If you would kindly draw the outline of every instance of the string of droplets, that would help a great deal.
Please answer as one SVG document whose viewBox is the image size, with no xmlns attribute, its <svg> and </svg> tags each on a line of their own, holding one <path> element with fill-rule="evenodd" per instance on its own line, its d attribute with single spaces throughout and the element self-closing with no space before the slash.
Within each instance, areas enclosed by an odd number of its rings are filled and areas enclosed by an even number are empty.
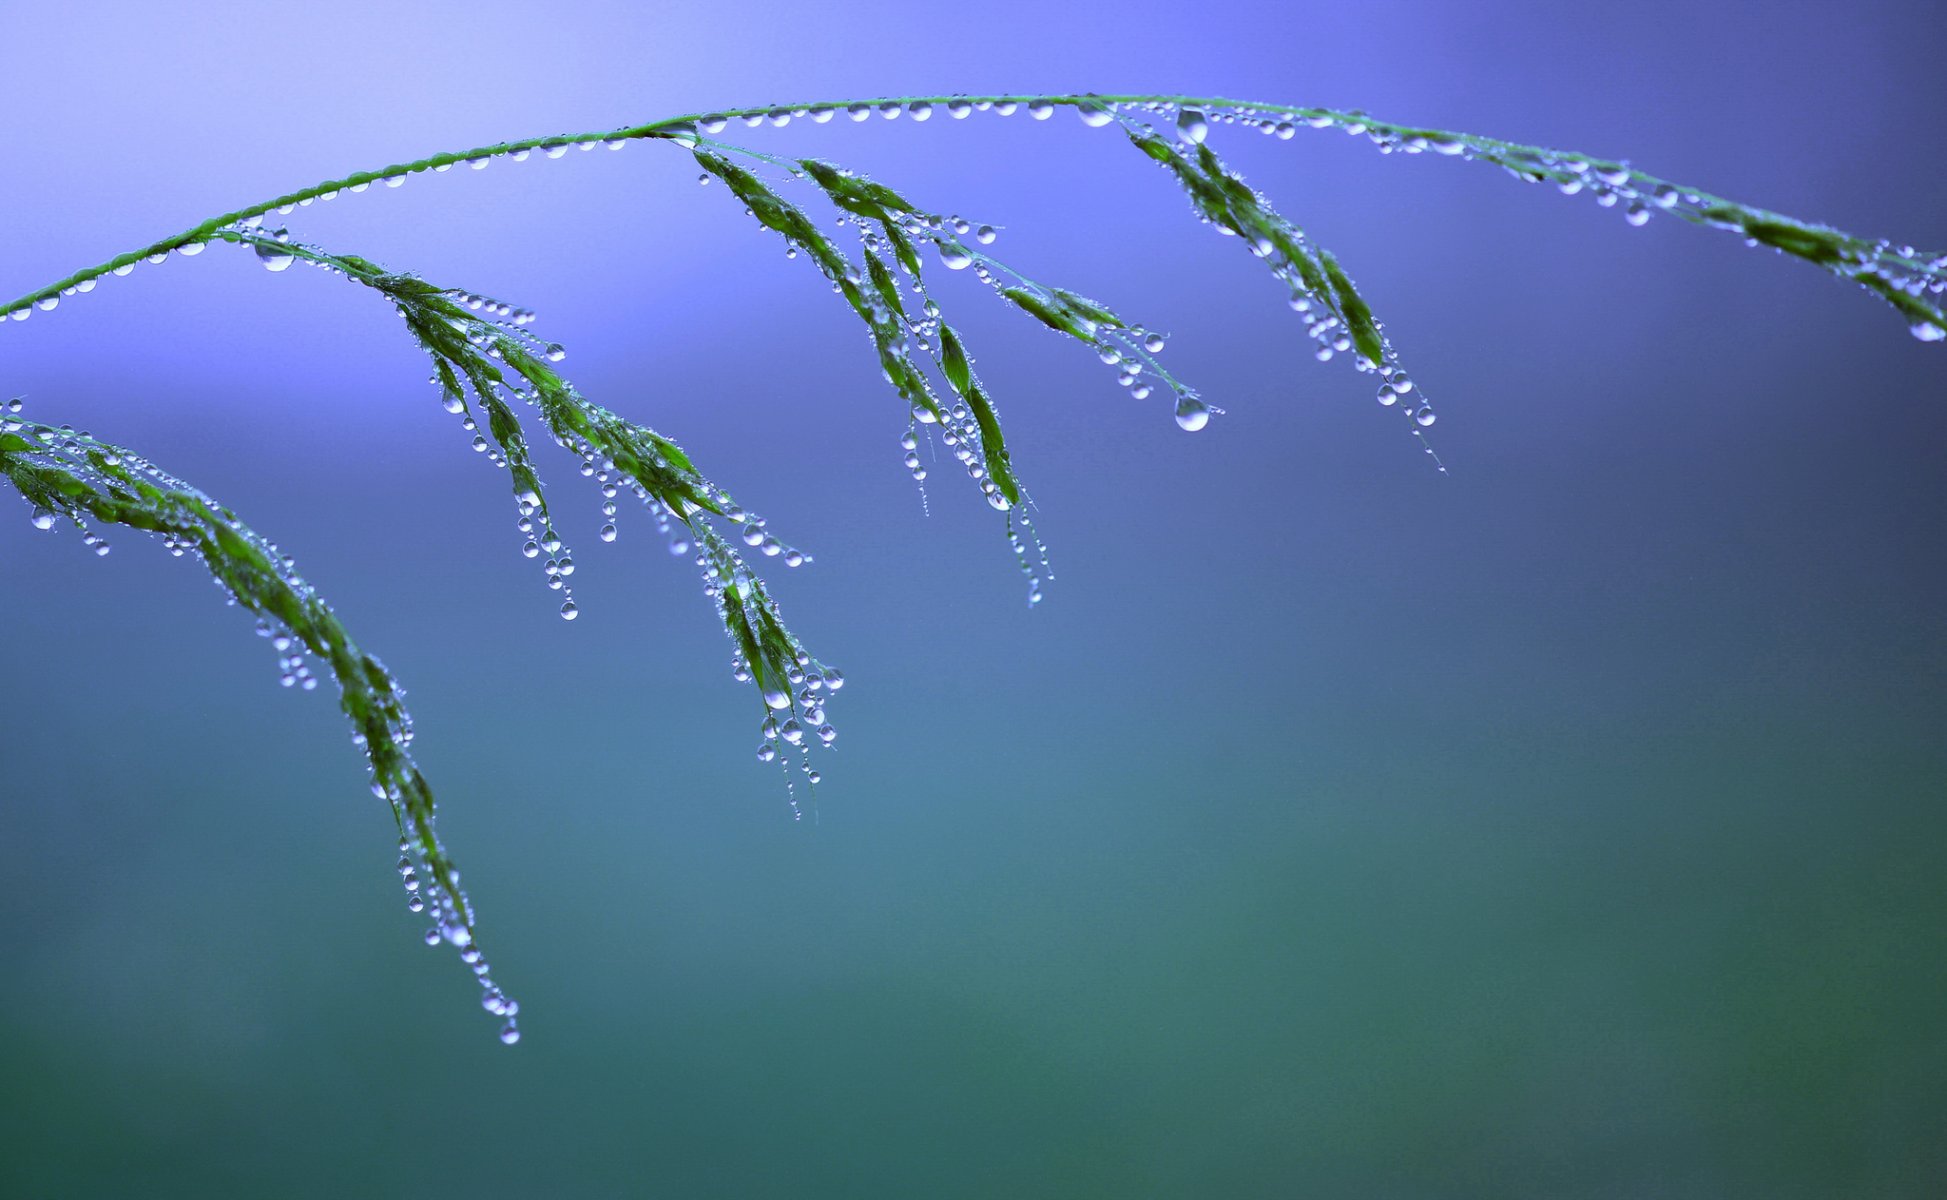
<svg viewBox="0 0 1947 1200">
<path fill-rule="evenodd" d="M 827 123 L 841 112 L 853 121 L 906 116 L 916 123 L 930 120 L 937 108 L 958 120 L 980 111 L 1006 116 L 1025 109 L 1035 119 L 1047 120 L 1058 106 L 1074 108 L 1089 125 L 1107 124 L 1117 108 L 1194 116 L 1203 123 L 1238 122 L 1287 141 L 1301 128 L 1337 127 L 1352 135 L 1367 135 L 1383 152 L 1436 153 L 1497 163 L 1524 180 L 1552 180 L 1571 195 L 1586 188 L 1603 206 L 1622 206 L 1629 222 L 1642 225 L 1657 211 L 1673 212 L 1692 222 L 1745 232 L 1750 244 L 1766 244 L 1815 262 L 1835 275 L 1856 280 L 1902 310 L 1916 339 L 1947 341 L 1947 324 L 1937 299 L 1947 292 L 1947 254 L 1930 254 L 1886 240 L 1869 241 L 1678 186 L 1612 161 L 1473 135 L 1408 127 L 1377 120 L 1358 110 L 1270 106 L 1213 98 L 1082 95 L 1050 96 L 959 96 L 847 102 L 738 111 L 745 125 L 784 125 L 799 117 Z M 498 159 L 525 161 L 538 149 L 546 159 L 561 158 L 571 149 L 619 148 L 640 137 L 692 144 L 699 124 L 721 131 L 730 117 L 717 115 L 673 119 L 604 132 L 523 140 L 358 173 L 234 215 L 274 211 L 282 214 L 381 184 L 396 188 L 415 172 L 443 173 L 462 163 L 478 171 Z M 32 293 L 0 309 L 16 322 L 53 307 L 63 298 L 90 291 L 110 263 L 71 276 L 75 282 Z M 198 254 L 217 220 L 158 244 L 146 261 L 161 262 L 170 252 Z M 127 275 L 139 253 L 115 258 L 114 274 Z"/>
<path fill-rule="evenodd" d="M 491 979 L 489 964 L 475 940 L 473 910 L 435 828 L 436 804 L 409 756 L 414 732 L 403 691 L 376 660 L 357 653 L 291 558 L 199 491 L 140 457 L 67 426 L 53 427 L 21 417 L 23 402 L 16 397 L 0 407 L 0 434 L 14 435 L 30 448 L 24 461 L 11 452 L 8 460 L 74 482 L 82 490 L 60 489 L 70 505 L 59 513 L 44 504 L 31 505 L 29 519 L 34 529 L 53 530 L 63 515 L 83 532 L 83 544 L 102 556 L 111 549 L 81 513 L 82 497 L 93 493 L 136 508 L 172 557 L 194 556 L 209 572 L 229 604 L 258 612 L 256 630 L 279 654 L 279 682 L 283 687 L 314 691 L 319 680 L 305 659 L 306 637 L 273 612 L 283 611 L 305 621 L 311 641 L 341 655 L 348 669 L 328 663 L 341 689 L 341 702 L 353 720 L 351 740 L 366 754 L 372 792 L 390 805 L 400 829 L 398 869 L 410 913 L 433 913 L 424 939 L 428 945 L 452 944 L 481 986 L 483 1008 L 505 1019 L 498 1036 L 506 1045 L 519 1041 L 518 1004 Z M 16 485 L 33 481 L 15 476 Z"/>
</svg>

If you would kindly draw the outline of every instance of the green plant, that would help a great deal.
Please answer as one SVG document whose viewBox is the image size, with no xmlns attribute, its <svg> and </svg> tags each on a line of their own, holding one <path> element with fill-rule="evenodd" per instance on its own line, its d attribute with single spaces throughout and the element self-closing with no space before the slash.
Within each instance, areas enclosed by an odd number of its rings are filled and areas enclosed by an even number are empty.
<svg viewBox="0 0 1947 1200">
<path fill-rule="evenodd" d="M 991 256 L 992 230 L 929 210 L 886 186 L 817 159 L 780 157 L 720 140 L 727 125 L 903 116 L 915 120 L 1021 110 L 1038 119 L 1068 108 L 1091 127 L 1113 127 L 1185 192 L 1200 220 L 1242 242 L 1285 287 L 1322 360 L 1346 354 L 1422 446 L 1436 415 L 1342 265 L 1226 166 L 1206 142 L 1212 128 L 1249 128 L 1282 139 L 1307 126 L 1366 136 L 1385 152 L 1434 153 L 1495 163 L 1521 179 L 1589 193 L 1639 226 L 1658 213 L 1731 231 L 1866 287 L 1894 307 L 1922 341 L 1947 339 L 1947 259 L 1759 210 L 1647 175 L 1621 163 L 1468 135 L 1381 123 L 1360 113 L 1186 96 L 1066 96 L 908 97 L 694 114 L 608 132 L 508 142 L 356 174 L 237 210 L 79 272 L 0 307 L 0 318 L 20 321 L 168 254 L 195 255 L 217 241 L 248 248 L 272 271 L 302 261 L 383 295 L 431 361 L 435 388 L 484 454 L 511 475 L 527 557 L 543 557 L 564 618 L 574 619 L 573 559 L 557 534 L 518 411 L 524 405 L 599 484 L 610 518 L 624 490 L 644 504 L 678 553 L 692 555 L 734 652 L 737 677 L 756 684 L 763 710 L 759 760 L 778 763 L 797 810 L 791 758 L 814 785 L 808 747 L 836 736 L 824 710 L 844 677 L 812 656 L 789 630 L 747 555 L 809 561 L 703 475 L 674 442 L 583 397 L 557 370 L 561 349 L 534 336 L 528 311 L 296 240 L 265 218 L 425 172 L 646 140 L 689 153 L 703 174 L 813 265 L 859 320 L 908 421 L 906 467 L 923 482 L 917 440 L 935 431 L 1004 522 L 1035 603 L 1047 568 L 996 409 L 961 338 L 926 288 L 928 257 L 947 270 L 972 269 L 1000 299 L 1046 327 L 1091 347 L 1138 399 L 1163 389 L 1181 428 L 1199 431 L 1219 411 L 1159 362 L 1163 337 L 1099 302 L 1032 278 Z M 99 554 L 109 549 L 95 527 L 117 525 L 159 534 L 173 555 L 194 554 L 280 651 L 285 686 L 315 688 L 307 656 L 326 664 L 371 768 L 373 791 L 391 805 L 400 836 L 398 865 L 413 912 L 431 911 L 428 942 L 450 941 L 482 983 L 485 1007 L 506 1019 L 502 1040 L 517 1041 L 516 1005 L 494 982 L 477 942 L 475 915 L 436 829 L 433 794 L 411 758 L 412 724 L 389 672 L 359 646 L 287 557 L 214 500 L 127 450 L 76 431 L 24 418 L 18 399 L 0 411 L 0 471 L 28 503 L 38 528 L 69 518 Z M 796 183 L 860 240 L 855 256 L 842 249 L 785 185 Z"/>
</svg>

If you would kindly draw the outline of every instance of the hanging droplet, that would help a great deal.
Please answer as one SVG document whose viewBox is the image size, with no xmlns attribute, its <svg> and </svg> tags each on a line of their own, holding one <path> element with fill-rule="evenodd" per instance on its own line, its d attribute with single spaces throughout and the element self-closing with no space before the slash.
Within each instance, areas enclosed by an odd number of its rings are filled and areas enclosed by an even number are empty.
<svg viewBox="0 0 1947 1200">
<path fill-rule="evenodd" d="M 1203 429 L 1209 422 L 1210 410 L 1207 404 L 1194 395 L 1185 395 L 1179 398 L 1175 411 L 1175 418 L 1177 425 L 1186 431 L 1194 432 Z"/>
<path fill-rule="evenodd" d="M 663 127 L 660 131 L 663 136 L 687 148 L 693 148 L 699 143 L 699 132 L 692 122 L 678 122 Z"/>
<path fill-rule="evenodd" d="M 973 258 L 964 248 L 955 243 L 945 242 L 940 244 L 939 251 L 941 261 L 949 270 L 961 270 L 972 264 Z"/>
<path fill-rule="evenodd" d="M 1178 115 L 1177 125 L 1180 138 L 1187 143 L 1200 144 L 1205 141 L 1208 133 L 1208 123 L 1203 113 L 1193 109 L 1185 109 Z"/>
<path fill-rule="evenodd" d="M 1936 323 L 1926 320 L 1919 320 L 1912 323 L 1909 328 L 1912 336 L 1924 342 L 1935 342 L 1947 340 L 1947 329 Z"/>
<path fill-rule="evenodd" d="M 766 685 L 763 690 L 762 695 L 764 702 L 771 710 L 783 710 L 789 708 L 792 702 L 789 694 L 773 685 Z"/>
<path fill-rule="evenodd" d="M 1099 128 L 1107 125 L 1114 121 L 1114 115 L 1108 108 L 1092 103 L 1084 103 L 1077 106 L 1077 114 L 1084 124 L 1092 128 Z"/>
<path fill-rule="evenodd" d="M 1429 427 L 1436 422 L 1437 416 L 1431 408 L 1423 406 L 1413 413 L 1413 418 L 1416 424 L 1421 427 Z"/>
<path fill-rule="evenodd" d="M 572 600 L 568 600 L 561 605 L 560 610 L 560 614 L 563 620 L 568 621 L 572 621 L 576 619 L 578 615 L 578 609 L 576 605 Z"/>
</svg>

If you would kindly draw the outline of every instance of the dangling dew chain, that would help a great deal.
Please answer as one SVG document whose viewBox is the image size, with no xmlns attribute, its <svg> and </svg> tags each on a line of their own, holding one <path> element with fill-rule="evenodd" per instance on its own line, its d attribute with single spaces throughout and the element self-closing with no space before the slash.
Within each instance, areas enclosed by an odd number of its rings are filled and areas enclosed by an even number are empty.
<svg viewBox="0 0 1947 1200">
<path fill-rule="evenodd" d="M 1383 153 L 1429 153 L 1495 163 L 1520 179 L 1588 195 L 1639 227 L 1658 213 L 1725 230 L 1858 283 L 1895 307 L 1921 341 L 1947 341 L 1947 256 L 1843 233 L 1668 182 L 1618 162 L 1471 135 L 1380 122 L 1360 112 L 1184 96 L 1082 94 L 901 97 L 703 112 L 600 133 L 506 142 L 359 173 L 235 211 L 85 270 L 0 307 L 0 319 L 17 323 L 143 264 L 196 255 L 214 241 L 249 247 L 272 272 L 302 262 L 383 294 L 433 363 L 432 382 L 480 454 L 512 477 L 521 554 L 540 560 L 563 619 L 575 620 L 574 559 L 554 523 L 517 411 L 528 408 L 601 492 L 599 541 L 615 542 L 622 493 L 643 506 L 672 554 L 693 562 L 732 647 L 731 672 L 761 697 L 759 761 L 780 764 L 793 816 L 803 816 L 793 774 L 817 784 L 808 749 L 836 739 L 825 711 L 844 675 L 813 657 L 787 628 L 745 551 L 795 567 L 811 560 L 701 474 L 676 443 L 584 398 L 555 368 L 565 351 L 531 333 L 532 311 L 300 242 L 265 219 L 420 174 L 652 139 L 690 152 L 705 184 L 720 182 L 761 225 L 783 236 L 787 258 L 807 258 L 861 321 L 885 378 L 904 403 L 903 464 L 925 494 L 920 441 L 936 438 L 998 512 L 1034 604 L 1051 574 L 994 408 L 961 338 L 928 288 L 920 248 L 950 271 L 969 270 L 999 298 L 1057 332 L 1087 344 L 1139 402 L 1163 389 L 1178 426 L 1196 432 L 1221 413 L 1159 362 L 1166 337 L 1080 294 L 1035 280 L 991 255 L 995 227 L 919 207 L 884 185 L 819 159 L 777 156 L 717 139 L 733 121 L 751 128 L 811 121 L 1026 115 L 1035 120 L 1069 108 L 1090 128 L 1112 127 L 1185 191 L 1199 220 L 1242 243 L 1284 286 L 1320 362 L 1347 354 L 1443 472 L 1424 436 L 1436 415 L 1345 270 L 1221 160 L 1207 143 L 1213 129 L 1230 127 L 1288 141 L 1301 129 L 1335 129 L 1366 138 Z M 410 912 L 430 915 L 425 941 L 457 947 L 506 1043 L 519 1041 L 518 1004 L 495 983 L 476 936 L 474 912 L 436 830 L 433 793 L 411 758 L 412 724 L 399 688 L 379 661 L 361 650 L 289 558 L 211 498 L 129 451 L 70 428 L 27 419 L 17 398 L 0 407 L 0 471 L 28 503 L 36 529 L 70 519 L 96 555 L 110 552 L 95 523 L 156 532 L 172 555 L 198 557 L 232 604 L 248 609 L 279 654 L 279 683 L 306 692 L 318 686 L 307 655 L 330 668 L 378 796 L 389 803 L 399 830 L 398 867 Z M 855 258 L 778 187 L 799 182 L 835 209 L 835 228 L 858 240 Z"/>
</svg>

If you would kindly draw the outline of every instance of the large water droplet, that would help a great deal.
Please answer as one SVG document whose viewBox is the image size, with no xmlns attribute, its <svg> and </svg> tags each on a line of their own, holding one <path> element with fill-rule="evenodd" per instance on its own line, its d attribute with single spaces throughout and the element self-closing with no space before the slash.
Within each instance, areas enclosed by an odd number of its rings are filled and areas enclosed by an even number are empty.
<svg viewBox="0 0 1947 1200">
<path fill-rule="evenodd" d="M 1092 103 L 1085 103 L 1077 106 L 1077 114 L 1084 124 L 1092 128 L 1097 128 L 1110 124 L 1114 119 L 1113 113 L 1103 106 Z"/>
<path fill-rule="evenodd" d="M 1194 432 L 1202 429 L 1209 423 L 1210 411 L 1208 405 L 1196 397 L 1187 395 L 1179 398 L 1175 411 L 1175 422 L 1184 430 Z"/>
<path fill-rule="evenodd" d="M 942 243 L 939 247 L 939 254 L 942 262 L 949 270 L 960 270 L 969 266 L 973 261 L 972 257 L 964 248 L 954 243 Z"/>
<path fill-rule="evenodd" d="M 792 702 L 789 694 L 773 685 L 767 685 L 762 692 L 764 702 L 772 710 L 783 710 L 789 708 Z"/>
<path fill-rule="evenodd" d="M 663 127 L 661 131 L 666 138 L 688 148 L 694 148 L 700 140 L 696 126 L 690 122 L 680 122 Z"/>
<path fill-rule="evenodd" d="M 1200 144 L 1205 141 L 1208 131 L 1208 123 L 1203 113 L 1192 109 L 1186 109 L 1179 114 L 1177 124 L 1179 135 L 1183 141 L 1194 144 Z"/>
<path fill-rule="evenodd" d="M 1920 320 L 1912 323 L 1909 328 L 1913 337 L 1925 342 L 1935 342 L 1947 340 L 1947 329 L 1936 323 L 1925 320 Z"/>
</svg>

